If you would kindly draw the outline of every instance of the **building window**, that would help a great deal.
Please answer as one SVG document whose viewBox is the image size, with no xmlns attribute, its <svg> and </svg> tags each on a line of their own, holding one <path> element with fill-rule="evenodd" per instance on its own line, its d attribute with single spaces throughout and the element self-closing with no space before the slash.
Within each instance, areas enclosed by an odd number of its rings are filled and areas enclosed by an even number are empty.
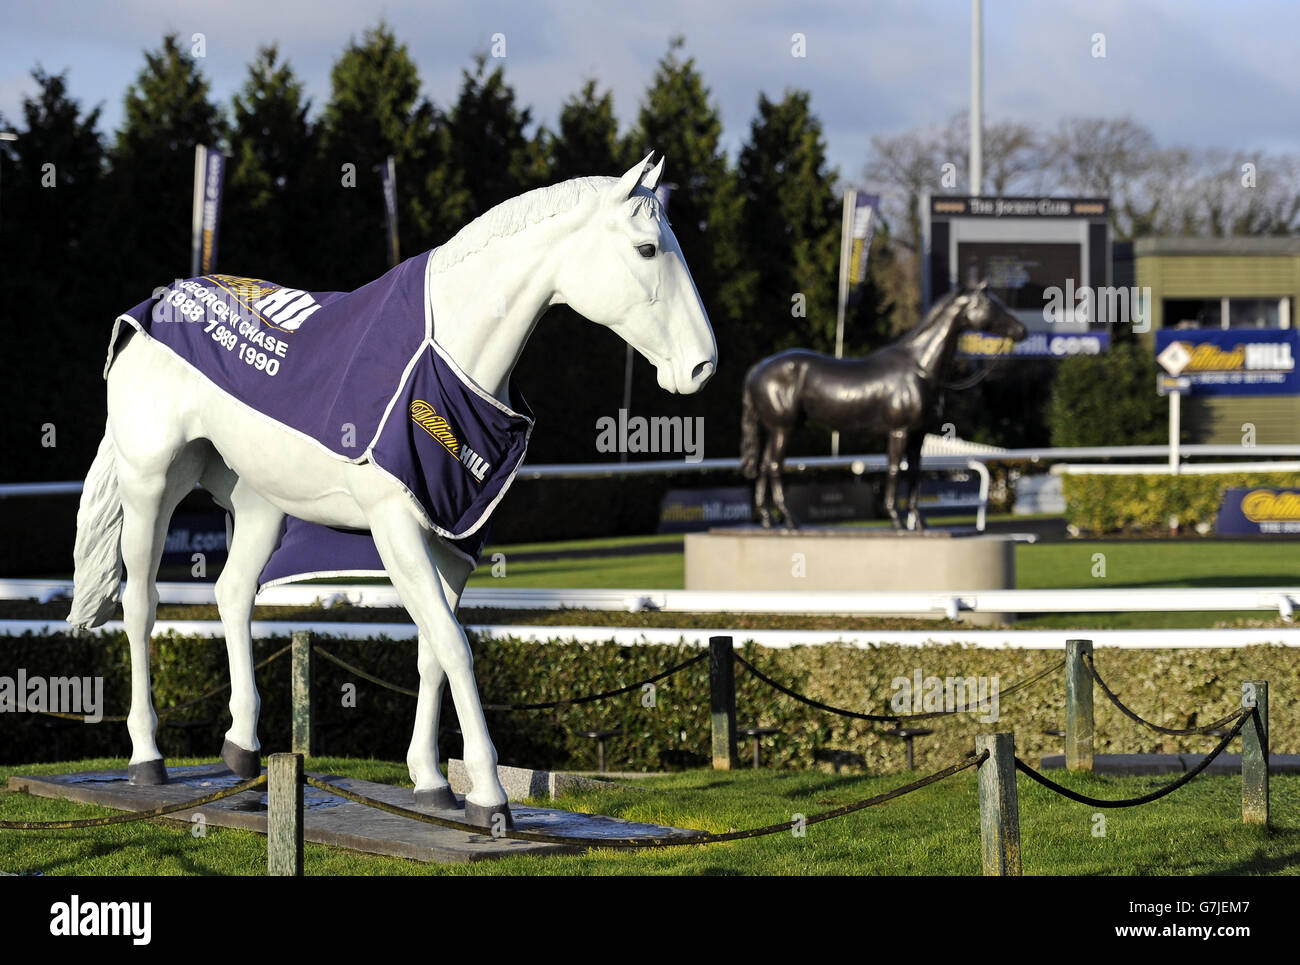
<svg viewBox="0 0 1300 965">
<path fill-rule="evenodd" d="M 1231 328 L 1274 329 L 1291 327 L 1291 299 L 1287 297 L 1275 298 L 1224 297 L 1212 299 L 1163 299 L 1163 319 L 1165 328 L 1205 328 L 1222 329 Z"/>
<path fill-rule="evenodd" d="M 1165 328 L 1222 328 L 1222 299 L 1164 299 L 1163 304 L 1163 322 Z"/>
</svg>

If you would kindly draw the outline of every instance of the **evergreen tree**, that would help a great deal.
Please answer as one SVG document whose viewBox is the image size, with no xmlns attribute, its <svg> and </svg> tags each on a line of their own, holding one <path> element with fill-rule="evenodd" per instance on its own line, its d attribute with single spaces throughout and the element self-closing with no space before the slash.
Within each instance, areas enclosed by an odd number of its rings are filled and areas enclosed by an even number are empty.
<svg viewBox="0 0 1300 965">
<path fill-rule="evenodd" d="M 176 34 L 167 34 L 160 49 L 145 52 L 146 65 L 126 93 L 124 121 L 112 153 L 111 185 L 116 276 L 124 280 L 123 304 L 138 302 L 140 292 L 189 274 L 195 146 L 201 144 L 220 149 L 226 127 L 220 108 L 209 99 L 209 86 L 190 53 L 182 48 Z"/>
<path fill-rule="evenodd" d="M 757 115 L 752 124 L 749 141 L 742 147 L 738 164 L 739 179 L 744 188 L 743 240 L 747 266 L 755 272 L 750 323 L 754 348 L 765 354 L 794 345 L 826 351 L 834 347 L 840 232 L 840 204 L 833 190 L 837 172 L 827 169 L 820 122 L 810 111 L 808 93 L 793 90 L 777 103 L 760 94 Z M 794 300 L 802 295 L 802 306 Z M 803 318 L 794 313 L 802 308 Z"/>
<path fill-rule="evenodd" d="M 0 323 L 3 327 L 10 377 L 0 380 L 0 452 L 7 453 L 6 480 L 73 478 L 83 473 L 102 432 L 102 400 L 87 407 L 86 400 L 103 398 L 101 372 L 111 317 L 124 307 L 105 297 L 97 268 L 106 236 L 101 228 L 104 146 L 97 130 L 99 107 L 85 113 L 67 94 L 66 72 L 50 75 L 38 67 L 31 74 L 38 90 L 22 101 L 23 123 L 19 128 L 0 118 L 0 129 L 18 134 L 15 142 L 0 142 L 0 253 L 5 268 L 0 273 Z M 53 445 L 42 445 L 46 425 L 53 426 Z"/>
<path fill-rule="evenodd" d="M 628 165 L 623 165 L 611 91 L 598 96 L 595 80 L 587 80 L 581 91 L 569 98 L 561 109 L 558 135 L 549 140 L 549 181 L 553 183 L 583 176 L 619 176 Z"/>
<path fill-rule="evenodd" d="M 486 55 L 478 54 L 473 72 L 464 70 L 461 91 L 448 121 L 451 158 L 466 193 L 468 203 L 467 220 L 471 220 L 499 203 L 545 183 L 547 173 L 541 139 L 530 139 L 527 130 L 532 121 L 531 109 L 517 106 L 513 88 L 506 82 L 503 68 L 499 65 L 488 73 Z"/>
<path fill-rule="evenodd" d="M 318 152 L 318 135 L 307 117 L 311 105 L 288 63 L 280 59 L 276 45 L 260 48 L 240 92 L 233 99 L 233 129 L 231 139 L 231 157 L 221 231 L 220 269 L 294 284 L 303 278 L 317 244 L 309 227 L 312 202 L 312 168 Z"/>
<path fill-rule="evenodd" d="M 397 206 L 402 258 L 410 257 L 430 247 L 429 238 L 438 232 L 437 198 L 427 194 L 429 166 L 436 163 L 437 129 L 442 121 L 432 104 L 420 95 L 419 74 L 406 46 L 398 42 L 390 28 L 382 22 L 348 46 L 333 67 L 331 96 L 322 116 L 322 149 L 315 191 L 319 234 L 323 246 L 310 271 L 317 287 L 348 290 L 372 280 L 388 268 L 380 165 L 392 154 L 397 168 Z"/>
</svg>

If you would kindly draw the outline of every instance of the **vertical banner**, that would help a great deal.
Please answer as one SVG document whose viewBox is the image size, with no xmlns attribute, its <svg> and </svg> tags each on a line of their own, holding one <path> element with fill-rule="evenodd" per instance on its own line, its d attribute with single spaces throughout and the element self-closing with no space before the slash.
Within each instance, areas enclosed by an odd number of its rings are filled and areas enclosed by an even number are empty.
<svg viewBox="0 0 1300 965">
<path fill-rule="evenodd" d="M 837 311 L 835 357 L 843 357 L 844 326 L 847 307 L 856 303 L 859 288 L 865 278 L 871 239 L 874 229 L 874 215 L 879 206 L 879 195 L 861 194 L 852 188 L 845 192 L 843 200 L 842 229 Z M 832 435 L 832 456 L 839 455 L 839 434 L 836 430 Z"/>
<path fill-rule="evenodd" d="M 191 277 L 209 274 L 216 270 L 219 235 L 219 224 L 223 195 L 226 158 L 224 154 L 200 144 L 195 148 L 195 169 L 192 238 Z"/>
<path fill-rule="evenodd" d="M 390 155 L 381 167 L 381 175 L 385 211 L 390 267 L 396 267 L 400 261 L 400 253 L 396 191 L 395 157 Z"/>
<path fill-rule="evenodd" d="M 866 278 L 871 242 L 874 234 L 876 214 L 879 209 L 880 199 L 878 195 L 860 194 L 855 192 L 854 205 L 851 218 L 849 246 L 849 278 L 848 305 L 856 304 L 861 295 L 861 287 Z"/>
</svg>

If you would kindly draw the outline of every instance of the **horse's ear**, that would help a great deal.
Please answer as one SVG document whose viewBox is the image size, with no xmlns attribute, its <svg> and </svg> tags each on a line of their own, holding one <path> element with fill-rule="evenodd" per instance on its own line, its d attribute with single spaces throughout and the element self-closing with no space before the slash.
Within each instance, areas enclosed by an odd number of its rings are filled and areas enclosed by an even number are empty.
<svg viewBox="0 0 1300 965">
<path fill-rule="evenodd" d="M 662 176 L 666 159 L 666 156 L 661 156 L 659 161 L 649 173 L 644 178 L 641 183 L 644 187 L 653 192 L 657 188 Z"/>
<path fill-rule="evenodd" d="M 980 281 L 976 288 L 977 291 L 987 291 L 989 287 L 989 282 L 987 278 Z"/>
<path fill-rule="evenodd" d="M 627 200 L 641 183 L 653 154 L 653 151 L 639 163 L 627 171 L 619 180 L 610 193 L 610 200 L 616 203 L 620 203 Z"/>
</svg>

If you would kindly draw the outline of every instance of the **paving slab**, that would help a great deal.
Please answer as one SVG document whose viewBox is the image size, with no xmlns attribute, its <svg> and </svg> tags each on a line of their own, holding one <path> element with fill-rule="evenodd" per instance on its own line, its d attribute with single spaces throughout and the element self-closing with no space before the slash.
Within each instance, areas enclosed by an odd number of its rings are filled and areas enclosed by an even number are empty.
<svg viewBox="0 0 1300 965">
<path fill-rule="evenodd" d="M 470 833 L 429 825 L 373 809 L 309 786 L 304 789 L 304 840 L 365 852 L 429 862 L 454 863 L 496 859 L 519 854 L 581 853 L 587 846 L 543 844 Z M 9 777 L 8 790 L 89 803 L 124 811 L 143 811 L 195 798 L 244 782 L 221 763 L 169 768 L 169 784 L 156 786 L 131 786 L 124 769 L 35 776 L 17 775 Z M 515 803 L 511 809 L 516 829 L 575 837 L 598 838 L 647 837 L 691 837 L 700 831 L 637 823 L 609 817 Z M 180 811 L 167 819 L 190 823 L 193 814 L 202 814 L 207 824 L 267 833 L 267 793 L 263 790 L 250 790 L 190 811 Z M 313 772 L 310 776 L 376 799 L 423 813 L 464 821 L 464 808 L 444 810 L 415 803 L 413 789 Z"/>
<path fill-rule="evenodd" d="M 1116 775 L 1151 775 L 1182 774 L 1193 769 L 1205 759 L 1206 754 L 1095 754 L 1093 773 Z M 1215 774 L 1241 774 L 1241 754 L 1223 753 L 1208 766 L 1204 773 Z M 1270 774 L 1300 773 L 1300 754 L 1272 754 L 1268 765 Z M 1039 769 L 1064 769 L 1065 755 L 1043 755 Z"/>
</svg>

